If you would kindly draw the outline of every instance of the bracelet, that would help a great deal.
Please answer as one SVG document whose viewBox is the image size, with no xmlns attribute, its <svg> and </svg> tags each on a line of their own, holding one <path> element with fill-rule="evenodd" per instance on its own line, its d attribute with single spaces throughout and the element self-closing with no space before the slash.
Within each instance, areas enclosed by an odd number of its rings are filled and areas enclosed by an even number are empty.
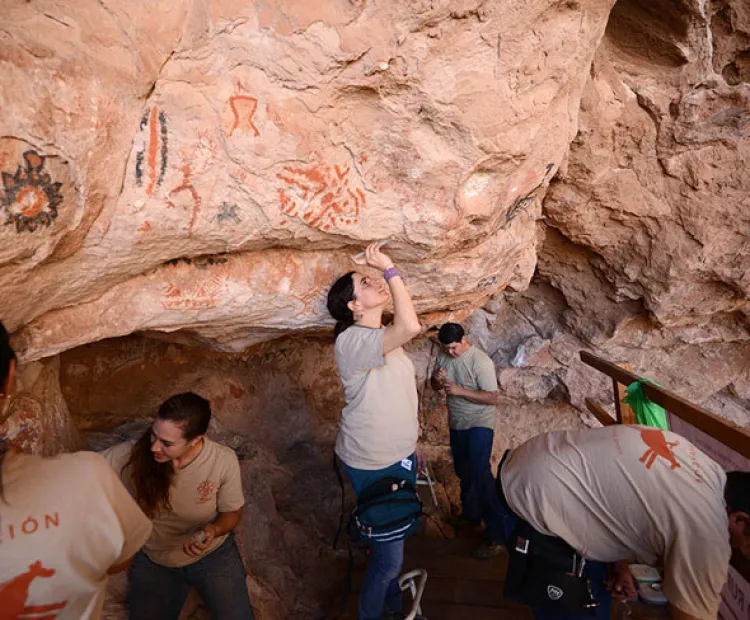
<svg viewBox="0 0 750 620">
<path fill-rule="evenodd" d="M 386 282 L 388 282 L 394 277 L 403 277 L 400 271 L 398 271 L 394 265 L 385 270 L 383 275 Z"/>
</svg>

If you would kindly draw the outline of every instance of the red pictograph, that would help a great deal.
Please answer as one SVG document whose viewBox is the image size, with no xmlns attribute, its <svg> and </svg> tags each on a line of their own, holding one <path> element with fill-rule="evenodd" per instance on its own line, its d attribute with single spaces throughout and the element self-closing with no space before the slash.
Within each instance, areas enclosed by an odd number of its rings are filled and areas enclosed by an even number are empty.
<svg viewBox="0 0 750 620">
<path fill-rule="evenodd" d="M 229 98 L 229 104 L 234 116 L 233 124 L 228 136 L 231 136 L 236 129 L 245 130 L 252 130 L 257 138 L 260 136 L 260 132 L 253 122 L 253 118 L 257 109 L 258 100 L 252 97 L 244 95 L 236 95 Z"/>
<path fill-rule="evenodd" d="M 350 225 L 357 222 L 362 208 L 366 205 L 366 196 L 362 188 L 350 186 L 350 169 L 348 165 L 332 165 L 317 163 L 297 166 L 286 166 L 275 176 L 285 184 L 278 189 L 282 212 L 290 216 L 297 217 L 310 226 L 326 231 L 344 224 Z"/>
</svg>

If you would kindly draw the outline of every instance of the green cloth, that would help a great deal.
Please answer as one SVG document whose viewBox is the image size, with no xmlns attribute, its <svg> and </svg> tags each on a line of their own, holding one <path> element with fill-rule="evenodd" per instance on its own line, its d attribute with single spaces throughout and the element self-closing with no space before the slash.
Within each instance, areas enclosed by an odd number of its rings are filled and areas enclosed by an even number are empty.
<svg viewBox="0 0 750 620">
<path fill-rule="evenodd" d="M 666 410 L 650 400 L 644 395 L 642 387 L 642 382 L 648 382 L 660 387 L 660 385 L 648 379 L 641 379 L 630 384 L 626 390 L 627 395 L 623 398 L 622 402 L 631 406 L 635 414 L 637 424 L 658 428 L 665 430 L 669 430 Z"/>
</svg>

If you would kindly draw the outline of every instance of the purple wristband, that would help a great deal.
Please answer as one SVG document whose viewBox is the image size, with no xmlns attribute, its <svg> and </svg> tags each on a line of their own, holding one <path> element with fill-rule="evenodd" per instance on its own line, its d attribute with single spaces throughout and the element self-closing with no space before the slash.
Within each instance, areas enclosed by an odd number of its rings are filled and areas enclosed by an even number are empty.
<svg viewBox="0 0 750 620">
<path fill-rule="evenodd" d="M 403 277 L 401 273 L 393 266 L 385 270 L 383 275 L 386 282 L 388 282 L 394 277 L 398 276 Z"/>
</svg>

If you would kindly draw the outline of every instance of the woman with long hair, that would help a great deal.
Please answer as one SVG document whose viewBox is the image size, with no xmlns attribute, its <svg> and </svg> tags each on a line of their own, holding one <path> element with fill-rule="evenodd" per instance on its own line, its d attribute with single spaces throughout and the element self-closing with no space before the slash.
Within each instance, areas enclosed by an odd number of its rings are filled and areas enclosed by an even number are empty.
<svg viewBox="0 0 750 620">
<path fill-rule="evenodd" d="M 253 615 L 246 583 L 244 565 L 232 533 L 238 523 L 245 503 L 238 460 L 234 451 L 205 437 L 212 413 L 208 401 L 193 393 L 182 393 L 171 397 L 162 404 L 153 423 L 137 441 L 120 444 L 107 450 L 104 454 L 143 510 L 154 521 L 153 533 L 143 548 L 136 556 L 131 567 L 128 599 L 130 620 L 177 620 L 191 586 L 197 590 L 209 610 L 213 620 L 253 620 Z"/>
<path fill-rule="evenodd" d="M 0 618 L 55 617 L 59 620 L 100 619 L 107 576 L 126 569 L 133 556 L 151 534 L 151 524 L 102 457 L 92 452 L 81 452 L 48 458 L 22 453 L 14 440 L 22 437 L 23 427 L 7 435 L 2 429 L 7 429 L 17 361 L 5 327 L 0 322 L 0 544 Z"/>
<path fill-rule="evenodd" d="M 327 307 L 336 322 L 335 357 L 345 392 L 346 406 L 343 410 L 335 450 L 357 495 L 374 482 L 386 477 L 396 477 L 415 484 L 417 472 L 415 451 L 418 437 L 418 401 L 413 365 L 402 347 L 420 332 L 421 327 L 402 276 L 388 256 L 381 252 L 379 243 L 372 243 L 361 258 L 355 257 L 355 262 L 381 270 L 384 279 L 354 271 L 341 276 L 333 285 L 328 294 Z M 403 617 L 403 603 L 397 579 L 403 562 L 404 539 L 373 543 L 370 563 L 359 594 L 358 609 L 359 620 L 376 620 Z M 392 299 L 394 310 L 393 322 L 386 327 L 382 325 L 383 311 Z"/>
</svg>

